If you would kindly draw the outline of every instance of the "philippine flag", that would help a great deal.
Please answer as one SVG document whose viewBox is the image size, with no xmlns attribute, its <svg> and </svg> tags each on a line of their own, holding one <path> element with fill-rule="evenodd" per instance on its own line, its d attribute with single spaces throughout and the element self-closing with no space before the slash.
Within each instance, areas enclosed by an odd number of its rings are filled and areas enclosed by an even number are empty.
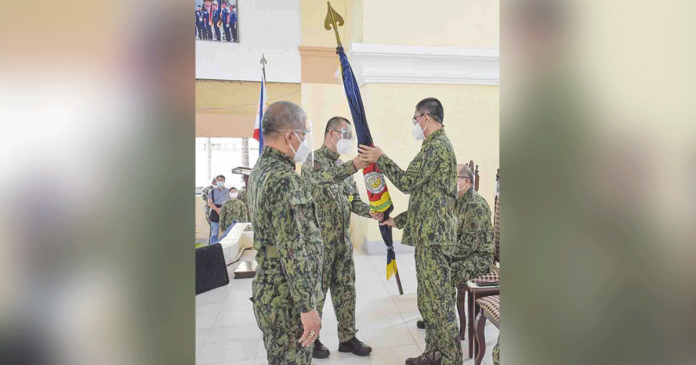
<svg viewBox="0 0 696 365">
<path fill-rule="evenodd" d="M 260 98 L 258 107 L 256 117 L 255 127 L 253 136 L 259 143 L 259 154 L 261 154 L 263 147 L 263 138 L 262 123 L 263 115 L 265 110 L 268 106 L 267 102 L 268 100 L 265 83 L 265 73 L 262 77 L 261 86 Z"/>
</svg>

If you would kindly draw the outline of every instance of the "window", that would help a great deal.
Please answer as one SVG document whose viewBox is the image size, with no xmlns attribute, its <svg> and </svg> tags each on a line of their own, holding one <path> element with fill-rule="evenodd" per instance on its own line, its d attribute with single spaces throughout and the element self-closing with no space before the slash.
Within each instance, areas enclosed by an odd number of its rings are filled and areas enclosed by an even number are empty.
<svg viewBox="0 0 696 365">
<path fill-rule="evenodd" d="M 195 175 L 196 191 L 199 194 L 201 188 L 209 185 L 213 177 L 223 174 L 226 178 L 226 187 L 233 187 L 240 188 L 244 185 L 242 175 L 232 174 L 231 170 L 236 167 L 240 166 L 244 166 L 243 159 L 243 139 L 239 138 L 212 138 L 196 137 Z M 248 142 L 249 167 L 253 167 L 258 159 L 259 151 L 259 143 L 254 139 L 249 137 Z"/>
</svg>

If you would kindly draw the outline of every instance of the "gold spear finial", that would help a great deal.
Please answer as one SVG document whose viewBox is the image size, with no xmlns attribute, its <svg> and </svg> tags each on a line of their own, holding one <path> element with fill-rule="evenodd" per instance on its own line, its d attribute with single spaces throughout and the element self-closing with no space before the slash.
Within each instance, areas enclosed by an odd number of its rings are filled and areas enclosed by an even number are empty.
<svg viewBox="0 0 696 365">
<path fill-rule="evenodd" d="M 265 66 L 267 63 L 266 59 L 264 54 L 262 54 L 262 60 L 261 58 L 260 62 L 262 65 L 262 69 L 264 78 L 265 80 Z"/>
<path fill-rule="evenodd" d="M 328 7 L 328 12 L 325 21 L 324 25 L 326 30 L 331 30 L 332 25 L 335 32 L 338 47 L 342 47 L 338 31 L 338 26 L 344 26 L 344 20 L 332 7 L 329 1 L 327 1 Z"/>
</svg>

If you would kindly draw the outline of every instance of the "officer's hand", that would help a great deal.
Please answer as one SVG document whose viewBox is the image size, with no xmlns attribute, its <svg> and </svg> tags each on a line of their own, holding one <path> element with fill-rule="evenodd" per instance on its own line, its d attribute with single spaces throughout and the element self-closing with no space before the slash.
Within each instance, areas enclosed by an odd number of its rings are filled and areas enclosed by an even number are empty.
<svg viewBox="0 0 696 365">
<path fill-rule="evenodd" d="M 321 320 L 316 309 L 313 309 L 312 311 L 305 313 L 301 313 L 301 321 L 304 331 L 299 341 L 303 347 L 307 347 L 311 345 L 318 338 L 320 330 L 321 324 Z M 311 337 L 310 334 L 311 332 L 313 332 Z"/>
<path fill-rule="evenodd" d="M 382 213 L 377 212 L 373 211 L 370 211 L 370 214 L 372 218 L 381 222 L 383 220 L 384 214 Z"/>
<path fill-rule="evenodd" d="M 356 156 L 353 160 L 353 163 L 357 170 L 360 170 L 365 168 L 369 166 L 371 163 L 364 161 L 360 156 Z"/>
<path fill-rule="evenodd" d="M 380 225 L 385 225 L 396 228 L 394 221 L 392 217 L 389 218 L 383 222 L 380 223 Z"/>
<path fill-rule="evenodd" d="M 371 147 L 364 145 L 359 145 L 359 155 L 362 159 L 370 164 L 376 162 L 383 153 L 379 147 Z"/>
</svg>

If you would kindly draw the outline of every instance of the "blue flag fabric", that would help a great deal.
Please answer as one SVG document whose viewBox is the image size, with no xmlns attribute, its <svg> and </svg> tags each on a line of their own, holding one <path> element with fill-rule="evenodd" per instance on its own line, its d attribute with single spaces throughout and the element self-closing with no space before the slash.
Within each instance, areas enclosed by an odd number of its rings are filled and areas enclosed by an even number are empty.
<svg viewBox="0 0 696 365">
<path fill-rule="evenodd" d="M 359 88 L 353 71 L 342 47 L 337 47 L 337 53 L 339 56 L 341 66 L 343 83 L 352 117 L 356 132 L 358 141 L 360 145 L 374 146 L 373 140 L 368 126 L 363 103 Z M 390 198 L 384 180 L 384 176 L 374 163 L 363 170 L 368 191 L 368 195 L 372 209 L 384 213 L 384 220 L 388 219 L 390 214 L 393 210 L 393 205 Z M 379 225 L 380 232 L 384 242 L 387 247 L 387 279 L 397 272 L 396 261 L 393 246 L 392 227 Z"/>
</svg>

